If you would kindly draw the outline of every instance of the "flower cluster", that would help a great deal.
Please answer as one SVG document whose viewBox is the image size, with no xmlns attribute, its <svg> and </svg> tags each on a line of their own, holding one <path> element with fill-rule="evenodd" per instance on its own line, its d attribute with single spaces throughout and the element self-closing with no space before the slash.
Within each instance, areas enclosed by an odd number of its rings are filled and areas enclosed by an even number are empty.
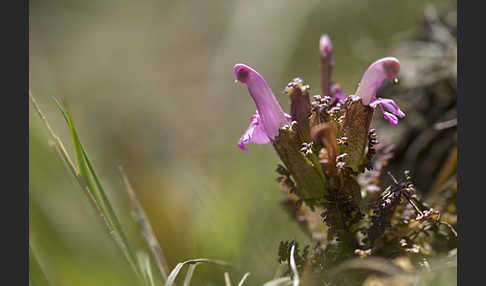
<svg viewBox="0 0 486 286">
<path fill-rule="evenodd" d="M 249 143 L 264 144 L 269 142 L 277 137 L 280 129 L 289 123 L 291 117 L 284 112 L 264 78 L 257 71 L 246 65 L 237 63 L 234 67 L 234 71 L 237 81 L 247 85 L 250 95 L 255 103 L 257 110 L 255 114 L 251 116 L 250 124 L 239 140 L 238 145 L 241 149 L 246 150 L 245 145 Z M 374 109 L 379 105 L 385 118 L 392 124 L 398 124 L 398 118 L 404 118 L 405 114 L 392 99 L 377 98 L 376 93 L 379 87 L 385 79 L 397 82 L 400 64 L 396 58 L 388 57 L 376 61 L 370 65 L 364 74 L 354 95 L 350 95 L 361 99 L 361 103 Z M 332 104 L 339 103 L 343 103 L 347 97 L 343 92 L 339 84 L 330 82 L 331 71 L 334 63 L 331 57 L 332 50 L 332 46 L 328 36 L 323 34 L 320 41 L 320 45 L 322 84 L 322 93 L 321 97 L 331 97 Z"/>
<path fill-rule="evenodd" d="M 347 262 L 351 259 L 366 259 L 370 256 L 386 258 L 399 258 L 410 262 L 425 261 L 438 250 L 454 248 L 457 242 L 457 233 L 452 225 L 457 221 L 455 206 L 457 186 L 451 185 L 438 195 L 426 198 L 428 202 L 436 202 L 434 208 L 428 206 L 416 191 L 408 171 L 404 171 L 404 179 L 398 180 L 388 172 L 394 183 L 381 192 L 381 181 L 389 160 L 393 157 L 393 146 L 384 137 L 379 140 L 375 129 L 370 129 L 374 111 L 379 108 L 385 120 L 394 126 L 406 115 L 392 99 L 376 97 L 380 86 L 386 80 L 397 85 L 400 63 L 395 57 L 386 57 L 373 62 L 365 71 L 354 94 L 345 95 L 339 83 L 332 81 L 332 72 L 335 64 L 332 56 L 333 50 L 330 38 L 323 34 L 319 42 L 320 65 L 320 94 L 310 96 L 309 87 L 301 78 L 293 78 L 283 90 L 290 100 L 289 114 L 284 112 L 264 78 L 248 65 L 240 64 L 233 66 L 236 80 L 246 85 L 257 109 L 255 114 L 251 116 L 250 124 L 239 140 L 238 147 L 245 151 L 248 143 L 271 144 L 282 162 L 276 170 L 279 175 L 278 180 L 284 193 L 283 207 L 315 246 L 307 245 L 300 251 L 296 241 L 282 241 L 278 249 L 279 263 L 290 263 L 286 273 L 292 275 L 296 272 L 291 269 L 290 261 L 294 260 L 295 267 L 303 280 L 316 282 L 308 285 L 362 285 L 367 276 L 375 273 L 361 269 L 352 275 L 335 275 L 342 262 Z M 437 205 L 438 196 L 442 198 Z"/>
<path fill-rule="evenodd" d="M 249 126 L 238 141 L 238 147 L 244 151 L 248 143 L 264 144 L 271 143 L 283 163 L 276 171 L 281 175 L 278 179 L 287 195 L 287 200 L 283 205 L 297 221 L 305 232 L 318 244 L 325 243 L 325 247 L 311 252 L 319 263 L 335 263 L 354 256 L 358 253 L 365 255 L 371 254 L 370 245 L 364 241 L 378 241 L 387 226 L 388 214 L 393 212 L 400 200 L 404 191 L 396 192 L 383 202 L 387 203 L 392 198 L 392 202 L 380 207 L 373 216 L 363 211 L 362 199 L 367 199 L 367 186 L 361 186 L 358 176 L 364 172 L 384 163 L 390 156 L 373 161 L 375 156 L 382 156 L 375 130 L 369 128 L 375 108 L 379 107 L 385 119 L 395 125 L 405 114 L 392 99 L 376 97 L 377 90 L 384 81 L 389 80 L 397 84 L 400 64 L 396 58 L 386 57 L 373 62 L 364 73 L 355 93 L 347 96 L 342 90 L 340 84 L 332 81 L 332 72 L 334 65 L 332 45 L 328 35 L 323 35 L 319 42 L 321 85 L 321 94 L 311 96 L 308 87 L 301 78 L 295 78 L 285 87 L 284 92 L 290 99 L 290 114 L 285 113 L 264 78 L 252 68 L 244 64 L 236 64 L 233 69 L 237 81 L 246 85 L 250 95 L 256 106 L 256 112 L 251 117 Z M 380 173 L 382 167 L 374 171 Z"/>
</svg>

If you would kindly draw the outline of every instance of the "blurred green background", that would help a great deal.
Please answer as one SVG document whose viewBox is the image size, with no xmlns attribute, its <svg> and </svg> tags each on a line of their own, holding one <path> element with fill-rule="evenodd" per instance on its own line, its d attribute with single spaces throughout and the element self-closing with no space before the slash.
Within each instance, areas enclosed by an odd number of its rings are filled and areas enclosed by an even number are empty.
<svg viewBox="0 0 486 286">
<path fill-rule="evenodd" d="M 144 244 L 129 213 L 127 198 L 116 166 L 123 165 L 148 215 L 171 268 L 179 262 L 192 258 L 206 257 L 228 261 L 237 267 L 228 271 L 235 282 L 246 272 L 251 272 L 248 285 L 258 285 L 273 278 L 278 267 L 277 252 L 279 241 L 296 239 L 304 245 L 308 241 L 279 205 L 282 194 L 274 171 L 279 160 L 270 145 L 251 145 L 245 153 L 235 145 L 255 109 L 245 86 L 234 83 L 233 65 L 240 62 L 250 65 L 263 75 L 286 110 L 289 105 L 281 91 L 292 78 L 299 76 L 311 87 L 311 95 L 319 92 L 318 41 L 322 32 L 330 35 L 334 49 L 335 66 L 333 79 L 340 83 L 347 94 L 353 93 L 366 67 L 376 59 L 391 55 L 388 47 L 411 36 L 426 4 L 441 2 L 419 0 L 395 1 L 385 0 L 363 1 L 341 0 L 316 1 L 274 0 L 208 1 L 32 0 L 30 4 L 30 88 L 57 134 L 71 151 L 69 132 L 51 97 L 56 96 L 69 106 L 79 133 L 132 241 L 140 247 Z M 29 126 L 30 166 L 29 171 L 30 211 L 30 241 L 43 269 L 54 285 L 134 285 L 134 275 L 97 218 L 87 199 L 50 146 L 47 132 L 31 107 Z M 224 268 L 212 265 L 201 265 L 196 272 L 192 285 L 222 285 Z"/>
</svg>

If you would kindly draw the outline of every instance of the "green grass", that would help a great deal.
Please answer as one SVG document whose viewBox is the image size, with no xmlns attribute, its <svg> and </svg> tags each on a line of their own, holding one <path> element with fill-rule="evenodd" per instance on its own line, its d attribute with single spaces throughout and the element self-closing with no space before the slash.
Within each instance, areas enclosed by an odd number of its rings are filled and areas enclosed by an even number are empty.
<svg viewBox="0 0 486 286">
<path fill-rule="evenodd" d="M 63 143 L 51 128 L 44 114 L 40 109 L 33 95 L 29 94 L 31 102 L 50 134 L 51 138 L 54 142 L 53 146 L 79 185 L 80 189 L 84 192 L 104 225 L 107 232 L 139 279 L 140 285 L 147 285 L 151 286 L 160 285 L 173 286 L 183 267 L 188 266 L 183 285 L 186 286 L 190 285 L 192 277 L 197 266 L 202 263 L 207 263 L 222 266 L 230 266 L 225 261 L 203 258 L 188 260 L 177 264 L 167 277 L 167 266 L 160 247 L 144 212 L 126 175 L 120 166 L 120 171 L 125 183 L 128 194 L 132 202 L 134 216 L 138 221 L 142 235 L 146 240 L 150 251 L 140 250 L 135 250 L 130 242 L 117 214 L 98 176 L 85 148 L 82 143 L 75 128 L 69 109 L 57 99 L 53 98 L 56 105 L 65 120 L 71 136 L 75 157 L 76 166 L 66 150 Z M 31 285 L 50 285 L 46 276 L 40 265 L 36 255 L 29 243 L 29 255 L 30 273 L 32 278 Z M 242 285 L 250 273 L 246 273 L 241 280 L 238 285 Z M 154 279 L 153 269 L 158 272 Z M 151 258 L 148 253 L 152 254 Z"/>
</svg>

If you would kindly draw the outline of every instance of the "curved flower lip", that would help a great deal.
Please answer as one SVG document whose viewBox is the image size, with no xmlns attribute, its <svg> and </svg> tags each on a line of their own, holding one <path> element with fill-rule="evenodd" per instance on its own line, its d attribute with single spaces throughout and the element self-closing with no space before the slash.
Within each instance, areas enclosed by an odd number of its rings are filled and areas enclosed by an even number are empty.
<svg viewBox="0 0 486 286">
<path fill-rule="evenodd" d="M 237 81 L 238 81 L 247 85 L 249 93 L 256 105 L 259 117 L 258 122 L 262 124 L 262 129 L 270 139 L 274 139 L 279 133 L 279 129 L 288 123 L 286 116 L 277 100 L 276 99 L 272 91 L 262 76 L 249 66 L 242 64 L 237 64 L 233 67 Z M 249 131 L 247 130 L 244 134 L 245 134 Z M 252 125 L 251 122 L 249 129 Z"/>
<path fill-rule="evenodd" d="M 394 125 L 398 124 L 398 118 L 403 118 L 407 115 L 403 112 L 393 100 L 389 99 L 378 98 L 371 102 L 369 106 L 375 109 L 377 105 L 380 105 L 384 118 Z M 389 111 L 387 112 L 386 110 L 385 112 L 385 108 Z"/>
<path fill-rule="evenodd" d="M 364 105 L 369 105 L 376 97 L 376 92 L 384 79 L 394 80 L 397 76 L 400 68 L 400 64 L 397 58 L 391 57 L 387 57 L 376 61 L 370 65 L 364 74 L 361 80 L 355 95 L 360 97 Z"/>
<path fill-rule="evenodd" d="M 246 151 L 245 145 L 251 142 L 258 144 L 267 144 L 270 140 L 267 135 L 262 126 L 260 121 L 260 117 L 258 111 L 253 115 L 251 117 L 250 124 L 246 131 L 242 135 L 238 142 L 238 146 L 241 150 Z"/>
<path fill-rule="evenodd" d="M 401 118 L 405 117 L 405 113 L 402 111 L 400 109 L 396 103 L 392 100 L 390 99 L 378 98 L 368 105 L 373 108 L 374 108 L 378 105 L 380 105 L 385 108 L 392 113 L 397 115 L 397 116 Z"/>
</svg>

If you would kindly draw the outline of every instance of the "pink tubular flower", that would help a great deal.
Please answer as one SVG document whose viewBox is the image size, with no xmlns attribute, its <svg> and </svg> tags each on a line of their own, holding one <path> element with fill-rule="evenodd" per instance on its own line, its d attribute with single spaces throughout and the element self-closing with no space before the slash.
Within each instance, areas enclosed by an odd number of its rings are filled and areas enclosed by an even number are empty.
<svg viewBox="0 0 486 286">
<path fill-rule="evenodd" d="M 256 114 L 252 115 L 250 124 L 239 140 L 238 147 L 243 150 L 246 150 L 245 144 L 252 142 L 258 144 L 264 144 L 270 142 L 270 139 L 274 139 L 279 133 L 280 128 L 289 123 L 290 116 L 284 112 L 275 97 L 272 91 L 262 76 L 250 67 L 243 64 L 235 64 L 234 69 L 236 80 L 247 85 L 250 95 L 255 103 L 257 108 Z"/>
<path fill-rule="evenodd" d="M 374 109 L 379 104 L 385 118 L 392 124 L 396 125 L 399 122 L 397 117 L 401 118 L 405 117 L 405 113 L 401 111 L 397 104 L 392 99 L 386 99 L 376 98 L 376 93 L 379 87 L 385 78 L 391 80 L 396 80 L 397 78 L 400 67 L 399 61 L 395 58 L 391 57 L 387 57 L 376 61 L 368 67 L 362 78 L 355 95 L 360 97 L 364 105 L 367 105 Z M 385 111 L 386 108 L 389 112 Z"/>
</svg>

